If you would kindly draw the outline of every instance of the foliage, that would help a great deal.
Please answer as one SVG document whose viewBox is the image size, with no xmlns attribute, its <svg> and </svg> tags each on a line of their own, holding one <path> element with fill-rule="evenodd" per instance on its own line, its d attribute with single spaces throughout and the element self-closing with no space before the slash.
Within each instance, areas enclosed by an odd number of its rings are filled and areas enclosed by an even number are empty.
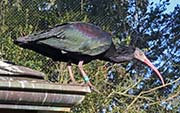
<svg viewBox="0 0 180 113">
<path fill-rule="evenodd" d="M 160 81 L 151 74 L 151 71 L 143 65 L 136 61 L 122 64 L 112 64 L 97 60 L 85 65 L 85 69 L 90 76 L 91 74 L 91 80 L 98 90 L 100 90 L 101 94 L 93 93 L 87 95 L 84 101 L 79 105 L 75 106 L 72 110 L 72 112 L 97 112 L 101 113 L 110 112 L 120 113 L 123 112 L 128 112 L 132 113 L 137 112 L 179 112 L 179 97 L 180 89 L 179 85 L 180 69 L 180 22 L 180 5 L 176 6 L 173 12 L 169 13 L 165 13 L 169 0 L 162 1 L 158 4 L 151 3 L 147 0 L 67 0 L 0 0 L 0 57 L 3 59 L 9 60 L 21 65 L 27 66 L 37 70 L 45 72 L 50 80 L 56 82 L 65 83 L 69 83 L 69 77 L 66 69 L 66 64 L 61 62 L 54 62 L 50 59 L 31 51 L 20 48 L 13 44 L 13 39 L 38 31 L 45 29 L 48 27 L 52 27 L 58 24 L 71 21 L 78 21 L 89 22 L 97 25 L 113 35 L 113 39 L 117 47 L 125 44 L 128 45 L 132 45 L 148 51 L 147 54 L 150 59 L 154 61 L 155 65 L 158 67 L 166 81 L 166 88 L 160 87 Z M 78 82 L 82 82 L 79 72 L 74 70 Z M 76 70 L 78 68 L 72 67 Z"/>
</svg>

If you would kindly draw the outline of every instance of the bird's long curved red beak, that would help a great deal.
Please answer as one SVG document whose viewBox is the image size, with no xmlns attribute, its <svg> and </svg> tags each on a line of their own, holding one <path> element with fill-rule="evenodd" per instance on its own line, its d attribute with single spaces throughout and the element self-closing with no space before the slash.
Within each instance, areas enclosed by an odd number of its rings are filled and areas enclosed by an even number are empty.
<svg viewBox="0 0 180 113">
<path fill-rule="evenodd" d="M 157 69 L 150 61 L 145 55 L 142 50 L 141 50 L 138 48 L 137 47 L 134 53 L 134 58 L 135 58 L 143 62 L 147 65 L 154 70 L 160 79 L 163 85 L 165 85 L 165 83 L 163 79 L 163 78 L 160 73 Z"/>
<path fill-rule="evenodd" d="M 165 85 L 165 83 L 163 79 L 163 78 L 160 73 L 157 69 L 150 61 L 148 58 L 144 58 L 144 63 L 146 64 L 154 70 L 160 79 L 163 85 Z"/>
</svg>

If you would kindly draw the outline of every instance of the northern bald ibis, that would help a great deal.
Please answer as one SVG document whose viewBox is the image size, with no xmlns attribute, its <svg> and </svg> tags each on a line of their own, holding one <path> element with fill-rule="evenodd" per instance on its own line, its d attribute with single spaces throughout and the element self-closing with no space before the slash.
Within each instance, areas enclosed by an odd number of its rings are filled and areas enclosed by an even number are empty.
<svg viewBox="0 0 180 113">
<path fill-rule="evenodd" d="M 93 87 L 86 73 L 83 69 L 83 64 L 90 62 L 92 60 L 98 59 L 106 61 L 114 62 L 115 63 L 119 63 L 132 60 L 134 58 L 145 63 L 153 69 L 159 77 L 163 85 L 164 85 L 164 81 L 160 73 L 159 72 L 148 59 L 143 52 L 139 48 L 131 47 L 133 46 L 126 47 L 126 46 L 116 49 L 115 46 L 112 41 L 111 35 L 100 28 L 92 24 L 79 22 L 70 22 L 64 24 L 58 25 L 53 28 L 28 35 L 28 36 L 18 38 L 14 43 L 24 48 L 27 48 L 35 51 L 41 54 L 51 58 L 55 61 L 59 61 L 68 62 L 68 66 L 67 66 L 72 82 L 76 83 L 75 82 L 74 76 L 71 67 L 71 63 L 77 64 L 80 71 L 83 77 L 85 82 L 91 87 Z"/>
</svg>

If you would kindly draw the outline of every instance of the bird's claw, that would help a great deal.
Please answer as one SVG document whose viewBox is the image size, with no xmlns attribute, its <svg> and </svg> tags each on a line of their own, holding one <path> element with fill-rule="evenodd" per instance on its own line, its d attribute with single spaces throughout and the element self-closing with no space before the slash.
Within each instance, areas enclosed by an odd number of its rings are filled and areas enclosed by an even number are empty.
<svg viewBox="0 0 180 113">
<path fill-rule="evenodd" d="M 95 92 L 100 94 L 100 92 L 97 88 L 96 90 L 96 87 L 92 86 L 94 87 L 90 86 L 90 88 L 92 91 L 96 91 Z"/>
<path fill-rule="evenodd" d="M 96 88 L 94 85 L 93 86 L 89 80 L 86 84 L 85 82 L 85 85 L 89 86 L 92 91 L 96 91 L 95 92 L 100 94 L 100 91 L 97 89 Z"/>
</svg>

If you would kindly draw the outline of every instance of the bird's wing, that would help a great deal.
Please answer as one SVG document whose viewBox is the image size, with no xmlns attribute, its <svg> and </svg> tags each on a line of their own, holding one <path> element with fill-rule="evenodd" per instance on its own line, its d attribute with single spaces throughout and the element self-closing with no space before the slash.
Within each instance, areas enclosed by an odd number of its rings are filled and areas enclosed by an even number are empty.
<svg viewBox="0 0 180 113">
<path fill-rule="evenodd" d="M 85 23 L 68 23 L 66 24 L 60 25 L 55 27 L 55 28 L 48 30 L 44 32 L 40 32 L 35 34 L 32 34 L 36 36 L 32 39 L 30 39 L 31 41 L 33 40 L 37 42 L 37 43 L 41 43 L 52 47 L 58 49 L 68 52 L 76 52 L 82 54 L 94 56 L 102 53 L 109 49 L 112 43 L 112 40 L 109 34 L 103 31 L 98 27 L 94 25 Z"/>
</svg>

